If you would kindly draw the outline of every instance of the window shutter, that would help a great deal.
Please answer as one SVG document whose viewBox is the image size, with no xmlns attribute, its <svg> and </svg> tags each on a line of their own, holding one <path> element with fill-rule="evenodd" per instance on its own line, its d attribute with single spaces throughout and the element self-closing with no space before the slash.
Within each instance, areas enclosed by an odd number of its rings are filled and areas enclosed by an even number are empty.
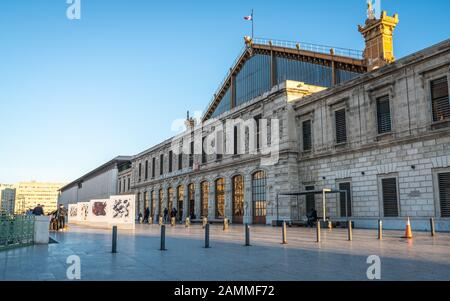
<svg viewBox="0 0 450 301">
<path fill-rule="evenodd" d="M 306 120 L 308 121 L 304 121 L 302 125 L 303 133 L 303 150 L 306 151 L 310 151 L 311 149 L 312 144 L 311 125 L 311 120 Z"/>
<path fill-rule="evenodd" d="M 344 143 L 347 141 L 346 117 L 346 112 L 344 108 L 335 112 L 336 133 L 336 142 L 337 144 Z"/>
<path fill-rule="evenodd" d="M 445 218 L 446 217 L 450 217 L 450 173 L 443 173 L 438 175 L 439 188 L 440 202 L 441 213 L 441 217 Z"/>
<path fill-rule="evenodd" d="M 387 95 L 377 99 L 377 111 L 378 129 L 378 133 L 380 134 L 387 133 L 391 132 L 391 118 L 390 107 L 389 96 Z"/>
<path fill-rule="evenodd" d="M 431 81 L 431 93 L 432 101 L 433 117 L 433 121 L 436 122 L 450 119 L 450 107 L 448 89 L 448 83 L 447 76 L 436 80 Z"/>
<path fill-rule="evenodd" d="M 190 146 L 189 163 L 189 167 L 193 167 L 194 159 L 194 141 L 192 141 L 190 142 Z"/>
<path fill-rule="evenodd" d="M 169 166 L 169 171 L 167 172 L 171 173 L 172 171 L 172 169 L 173 165 L 172 167 L 173 161 L 173 152 L 171 151 L 169 151 L 169 164 L 168 162 Z"/>
<path fill-rule="evenodd" d="M 205 163 L 207 163 L 207 156 L 205 148 L 206 147 L 205 145 L 206 137 L 202 137 L 202 161 L 203 165 Z"/>
<path fill-rule="evenodd" d="M 396 178 L 389 178 L 387 179 L 382 179 L 382 188 L 383 200 L 384 216 L 387 217 L 398 217 L 398 210 L 397 187 Z"/>
</svg>

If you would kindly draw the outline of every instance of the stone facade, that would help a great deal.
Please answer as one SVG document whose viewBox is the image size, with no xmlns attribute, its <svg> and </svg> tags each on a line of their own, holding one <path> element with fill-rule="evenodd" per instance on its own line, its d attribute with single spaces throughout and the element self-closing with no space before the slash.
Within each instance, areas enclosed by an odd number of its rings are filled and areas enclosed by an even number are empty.
<svg viewBox="0 0 450 301">
<path fill-rule="evenodd" d="M 215 181 L 220 178 L 225 179 L 225 216 L 233 221 L 232 179 L 236 174 L 244 177 L 244 210 L 243 223 L 255 223 L 253 202 L 255 192 L 252 186 L 254 173 L 261 170 L 266 174 L 265 196 L 266 212 L 265 223 L 269 224 L 276 220 L 300 220 L 306 213 L 304 197 L 278 197 L 278 193 L 305 191 L 306 186 L 313 186 L 317 191 L 326 188 L 339 189 L 339 183 L 350 183 L 352 219 L 361 227 L 375 227 L 377 219 L 383 218 L 387 228 L 403 228 L 406 216 L 414 218 L 413 228 L 427 229 L 429 217 L 437 217 L 437 229 L 450 229 L 450 219 L 441 217 L 436 177 L 441 172 L 450 170 L 450 120 L 432 122 L 430 80 L 446 76 L 450 81 L 450 39 L 439 44 L 404 58 L 396 62 L 360 76 L 350 81 L 325 90 L 321 88 L 291 81 L 276 85 L 268 92 L 213 119 L 204 120 L 202 127 L 190 128 L 184 133 L 147 150 L 132 159 L 131 178 L 131 190 L 141 197 L 138 210 L 144 212 L 143 194 L 154 192 L 155 211 L 154 216 L 156 221 L 160 212 L 159 192 L 162 188 L 162 209 L 168 207 L 168 188 L 174 188 L 174 207 L 177 203 L 177 187 L 184 186 L 183 219 L 188 215 L 188 184 L 195 183 L 195 216 L 201 217 L 200 198 L 200 185 L 204 180 L 209 182 L 209 201 L 208 214 L 210 218 L 215 218 Z M 245 152 L 239 155 L 225 154 L 219 158 L 213 154 L 207 156 L 206 163 L 201 154 L 202 138 L 217 132 L 227 119 L 253 120 L 257 116 L 268 121 L 266 134 L 269 148 L 276 142 L 278 159 L 271 164 L 265 164 L 271 155 L 249 152 L 252 137 L 250 127 L 246 127 L 238 135 Z M 386 178 L 395 178 L 397 187 L 398 217 L 384 217 L 381 182 Z M 390 104 L 391 130 L 383 134 L 377 132 L 377 99 L 387 95 Z M 336 144 L 335 111 L 345 109 L 346 133 L 346 143 Z M 327 201 L 327 216 L 335 220 L 343 219 L 338 195 L 329 194 Z M 178 157 L 174 145 L 186 148 L 198 130 L 201 138 L 194 141 L 195 154 L 191 164 L 188 153 Z M 311 150 L 303 151 L 303 121 L 311 120 Z M 215 133 L 215 139 L 207 140 L 207 144 L 230 146 L 230 142 Z M 320 216 L 322 208 L 317 196 L 316 207 Z M 172 154 L 171 171 L 168 157 L 171 150 Z M 161 155 L 163 159 L 161 174 Z"/>
<path fill-rule="evenodd" d="M 433 122 L 431 103 L 430 80 L 445 77 L 450 81 L 450 39 L 442 43 L 398 61 L 377 71 L 365 74 L 354 80 L 345 84 L 311 96 L 293 105 L 294 107 L 299 135 L 299 150 L 298 165 L 301 188 L 312 185 L 317 188 L 336 187 L 342 182 L 351 183 L 352 207 L 353 217 L 360 226 L 375 227 L 377 218 L 383 218 L 385 226 L 389 228 L 403 228 L 406 216 L 414 219 L 413 227 L 420 229 L 429 229 L 429 217 L 438 218 L 437 228 L 449 230 L 450 219 L 441 217 L 437 173 L 450 171 L 450 120 Z M 382 178 L 397 178 L 398 217 L 384 217 L 381 184 Z M 392 130 L 382 135 L 377 133 L 377 99 L 385 95 L 389 96 Z M 343 107 L 346 111 L 347 133 L 347 143 L 336 145 L 333 113 Z M 303 152 L 301 142 L 301 125 L 303 120 L 311 120 L 312 126 L 313 145 L 311 151 Z M 335 217 L 341 216 L 338 197 L 331 197 L 328 215 Z"/>
</svg>

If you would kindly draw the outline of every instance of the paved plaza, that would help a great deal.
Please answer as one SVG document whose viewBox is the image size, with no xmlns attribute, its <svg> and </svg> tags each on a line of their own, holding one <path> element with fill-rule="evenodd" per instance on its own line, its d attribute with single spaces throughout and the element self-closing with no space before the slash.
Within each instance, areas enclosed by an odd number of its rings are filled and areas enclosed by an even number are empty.
<svg viewBox="0 0 450 301">
<path fill-rule="evenodd" d="M 166 252 L 159 251 L 160 241 L 160 227 L 156 225 L 137 225 L 134 231 L 119 230 L 118 239 L 118 254 L 111 254 L 111 230 L 93 229 L 74 226 L 67 232 L 52 233 L 51 236 L 59 243 L 46 246 L 38 245 L 0 252 L 0 280 L 66 280 L 67 258 L 71 255 L 77 255 L 81 260 L 81 280 L 274 280 L 367 280 L 366 272 L 369 266 L 366 262 L 369 255 L 378 255 L 381 259 L 381 280 L 450 280 L 450 233 L 440 233 L 434 238 L 427 232 L 416 233 L 412 241 L 401 238 L 403 233 L 398 231 L 385 231 L 383 241 L 377 240 L 377 231 L 354 229 L 352 242 L 347 241 L 347 229 L 322 229 L 322 243 L 316 243 L 315 229 L 291 228 L 287 229 L 288 245 L 281 245 L 281 228 L 258 226 L 251 227 L 251 247 L 244 247 L 244 226 L 232 226 L 225 232 L 220 225 L 211 225 L 211 249 L 203 248 L 204 231 L 200 225 L 167 227 Z"/>
</svg>

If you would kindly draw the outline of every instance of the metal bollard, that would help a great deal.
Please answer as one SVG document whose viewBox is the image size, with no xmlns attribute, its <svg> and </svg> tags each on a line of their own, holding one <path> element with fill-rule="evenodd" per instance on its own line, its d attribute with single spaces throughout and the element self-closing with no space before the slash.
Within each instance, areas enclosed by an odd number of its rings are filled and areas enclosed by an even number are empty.
<svg viewBox="0 0 450 301">
<path fill-rule="evenodd" d="M 205 228 L 205 227 L 208 223 L 208 221 L 207 217 L 203 217 L 202 222 L 202 227 Z"/>
<path fill-rule="evenodd" d="M 319 221 L 317 221 L 316 234 L 316 242 L 320 243 L 321 241 L 321 222 Z"/>
<path fill-rule="evenodd" d="M 185 226 L 187 229 L 190 225 L 190 219 L 188 216 L 185 220 Z"/>
<path fill-rule="evenodd" d="M 166 250 L 165 245 L 165 225 L 161 225 L 161 234 L 160 249 L 161 251 L 165 251 Z"/>
<path fill-rule="evenodd" d="M 210 239 L 209 234 L 210 226 L 211 225 L 207 224 L 205 226 L 205 248 L 210 248 Z"/>
<path fill-rule="evenodd" d="M 163 225 L 163 217 L 160 216 L 159 218 L 159 222 L 158 223 L 160 226 Z"/>
<path fill-rule="evenodd" d="M 117 226 L 113 226 L 112 233 L 112 253 L 117 253 Z"/>
<path fill-rule="evenodd" d="M 285 221 L 283 222 L 282 231 L 282 244 L 287 244 L 287 226 Z"/>
<path fill-rule="evenodd" d="M 172 216 L 171 221 L 170 223 L 172 227 L 175 226 L 176 222 L 176 218 L 174 216 L 173 218 Z"/>
<path fill-rule="evenodd" d="M 352 222 L 350 219 L 348 222 L 348 241 L 352 241 L 353 240 L 352 233 Z"/>
<path fill-rule="evenodd" d="M 250 226 L 247 224 L 245 224 L 245 246 L 251 246 L 250 243 Z"/>
<path fill-rule="evenodd" d="M 434 218 L 431 218 L 430 221 L 431 235 L 433 238 L 436 234 L 435 227 L 435 222 Z"/>
<path fill-rule="evenodd" d="M 382 240 L 383 238 L 383 223 L 381 219 L 379 220 L 378 221 L 378 240 Z"/>
<path fill-rule="evenodd" d="M 223 229 L 224 231 L 228 230 L 229 225 L 229 221 L 228 218 L 224 218 L 223 225 Z"/>
</svg>

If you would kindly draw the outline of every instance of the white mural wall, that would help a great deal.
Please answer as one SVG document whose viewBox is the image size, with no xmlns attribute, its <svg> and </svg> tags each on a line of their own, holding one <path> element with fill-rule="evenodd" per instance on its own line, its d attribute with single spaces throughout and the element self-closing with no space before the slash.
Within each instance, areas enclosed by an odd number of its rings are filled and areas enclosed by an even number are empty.
<svg viewBox="0 0 450 301">
<path fill-rule="evenodd" d="M 92 200 L 89 202 L 84 202 L 76 204 L 69 204 L 69 223 L 78 224 L 96 227 L 107 227 L 118 226 L 118 228 L 127 229 L 135 229 L 135 221 L 133 212 L 135 212 L 135 195 L 124 195 L 122 196 L 112 196 L 108 199 Z"/>
</svg>

